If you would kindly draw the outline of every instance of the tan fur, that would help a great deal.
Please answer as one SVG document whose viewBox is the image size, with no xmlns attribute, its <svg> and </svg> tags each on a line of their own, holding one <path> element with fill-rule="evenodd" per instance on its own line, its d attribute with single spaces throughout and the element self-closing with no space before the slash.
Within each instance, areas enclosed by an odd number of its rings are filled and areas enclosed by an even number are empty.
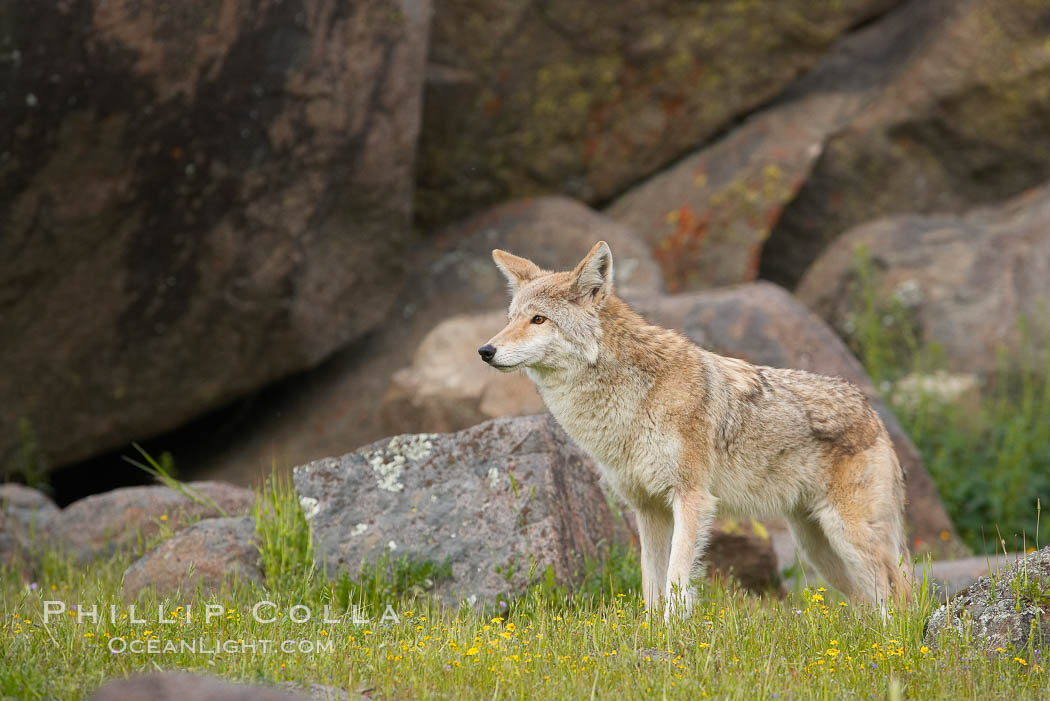
<svg viewBox="0 0 1050 701">
<path fill-rule="evenodd" d="M 614 294 L 612 256 L 607 245 L 600 241 L 572 272 L 547 273 L 526 260 L 498 250 L 492 253 L 513 291 L 508 326 L 487 343 L 497 350 L 490 363 L 502 371 L 523 370 L 536 384 L 548 408 L 569 435 L 596 459 L 609 483 L 637 511 L 646 606 L 691 604 L 690 576 L 695 572 L 717 510 L 749 516 L 784 515 L 806 556 L 831 584 L 851 597 L 875 602 L 907 596 L 909 556 L 903 533 L 904 479 L 886 429 L 859 389 L 846 381 L 801 371 L 758 366 L 702 350 L 679 333 L 649 324 Z M 532 323 L 538 314 L 547 321 Z"/>
</svg>

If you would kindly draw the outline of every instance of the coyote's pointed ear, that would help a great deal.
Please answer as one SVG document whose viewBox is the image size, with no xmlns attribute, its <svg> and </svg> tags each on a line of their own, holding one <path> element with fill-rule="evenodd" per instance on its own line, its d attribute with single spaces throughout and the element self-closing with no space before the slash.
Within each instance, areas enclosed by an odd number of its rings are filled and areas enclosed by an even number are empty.
<svg viewBox="0 0 1050 701">
<path fill-rule="evenodd" d="M 497 266 L 507 279 L 512 295 L 516 292 L 521 286 L 538 277 L 542 274 L 542 270 L 533 262 L 498 249 L 492 251 L 493 259 Z"/>
<path fill-rule="evenodd" d="M 573 271 L 573 290 L 581 303 L 592 300 L 597 303 L 601 303 L 612 291 L 613 285 L 613 261 L 611 251 L 607 243 L 603 241 L 599 241 Z"/>
</svg>

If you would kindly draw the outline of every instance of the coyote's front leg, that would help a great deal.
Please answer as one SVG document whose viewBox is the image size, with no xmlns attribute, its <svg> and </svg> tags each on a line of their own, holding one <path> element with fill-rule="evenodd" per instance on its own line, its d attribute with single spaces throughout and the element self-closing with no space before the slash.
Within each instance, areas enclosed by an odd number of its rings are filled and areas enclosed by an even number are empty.
<svg viewBox="0 0 1050 701">
<path fill-rule="evenodd" d="M 673 529 L 672 514 L 665 509 L 654 508 L 636 509 L 636 515 L 641 548 L 642 589 L 647 612 L 659 611 L 667 576 L 668 561 Z"/>
<path fill-rule="evenodd" d="M 704 488 L 688 491 L 676 492 L 672 499 L 673 531 L 665 592 L 665 620 L 669 620 L 673 611 L 683 616 L 690 612 L 695 596 L 690 584 L 694 561 L 702 555 L 710 535 L 711 526 L 716 514 L 717 499 Z"/>
</svg>

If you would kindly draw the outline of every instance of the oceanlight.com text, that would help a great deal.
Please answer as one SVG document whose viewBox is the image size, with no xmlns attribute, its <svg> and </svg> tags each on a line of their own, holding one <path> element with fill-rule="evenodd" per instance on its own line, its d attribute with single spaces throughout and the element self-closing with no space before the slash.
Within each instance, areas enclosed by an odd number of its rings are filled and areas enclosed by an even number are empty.
<svg viewBox="0 0 1050 701">
<path fill-rule="evenodd" d="M 210 638 L 201 637 L 193 639 L 179 639 L 161 640 L 156 638 L 127 640 L 123 638 L 111 638 L 107 645 L 110 652 L 114 654 L 128 653 L 157 655 L 190 653 L 207 655 L 266 654 L 274 653 L 295 654 L 331 653 L 334 649 L 333 640 L 285 639 L 281 640 L 263 639 L 250 640 L 238 639 L 217 640 Z"/>
</svg>

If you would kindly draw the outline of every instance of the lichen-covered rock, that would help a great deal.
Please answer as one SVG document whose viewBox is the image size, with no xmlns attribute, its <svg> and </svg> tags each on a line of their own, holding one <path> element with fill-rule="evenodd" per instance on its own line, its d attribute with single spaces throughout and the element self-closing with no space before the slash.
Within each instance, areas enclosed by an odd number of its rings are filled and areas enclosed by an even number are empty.
<svg viewBox="0 0 1050 701">
<path fill-rule="evenodd" d="M 1050 652 L 1050 546 L 1033 553 L 988 576 L 983 577 L 934 612 L 927 623 L 926 641 L 933 646 L 948 628 L 963 634 L 967 629 L 963 622 L 964 617 L 969 620 L 975 643 L 988 652 L 1021 650 L 1029 645 L 1045 654 Z"/>
<path fill-rule="evenodd" d="M 277 378 L 313 366 L 384 319 L 395 297 L 410 243 L 414 158 L 429 21 L 429 0 L 366 0 L 361 2 L 224 0 L 203 3 L 79 0 L 72 2 L 7 2 L 0 9 L 0 179 L 0 338 L 0 366 L 13 370 L 0 375 L 0 474 L 11 468 L 19 444 L 15 425 L 28 420 L 49 465 L 55 468 L 141 437 L 169 429 Z"/>
<path fill-rule="evenodd" d="M 383 555 L 451 564 L 452 578 L 435 581 L 433 593 L 447 602 L 492 600 L 499 595 L 521 593 L 532 576 L 540 581 L 550 570 L 558 582 L 571 586 L 584 572 L 584 558 L 598 556 L 604 547 L 630 539 L 628 528 L 610 510 L 593 464 L 548 415 L 490 421 L 457 433 L 403 435 L 381 440 L 343 457 L 323 459 L 294 469 L 294 482 L 307 517 L 311 519 L 318 560 L 326 562 L 329 574 L 348 569 L 355 576 L 362 565 Z"/>
<path fill-rule="evenodd" d="M 752 281 L 757 276 L 763 244 L 786 203 L 795 195 L 820 152 L 821 141 L 836 123 L 835 113 L 842 109 L 833 95 L 821 94 L 809 99 L 765 111 L 730 132 L 725 138 L 686 158 L 621 195 L 604 210 L 606 214 L 629 227 L 642 233 L 652 248 L 672 292 Z"/>
<path fill-rule="evenodd" d="M 906 476 L 907 503 L 906 514 L 913 550 L 917 552 L 933 551 L 943 556 L 965 552 L 944 509 L 939 496 L 916 448 L 886 405 L 882 402 L 862 366 L 831 328 L 783 289 L 769 283 L 753 283 L 715 290 L 665 297 L 633 298 L 632 305 L 647 318 L 658 324 L 681 331 L 702 347 L 726 355 L 769 366 L 795 368 L 844 378 L 860 386 L 885 423 Z"/>
<path fill-rule="evenodd" d="M 962 215 L 914 215 L 889 217 L 864 224 L 842 235 L 814 262 L 800 282 L 797 293 L 802 301 L 848 338 L 864 305 L 857 268 L 861 248 L 870 260 L 870 274 L 876 298 L 895 302 L 919 331 L 921 341 L 940 345 L 952 371 L 988 378 L 998 369 L 998 353 L 1003 349 L 1013 358 L 1023 354 L 1038 358 L 1049 340 L 1045 323 L 1050 296 L 1050 185 L 1044 185 L 1002 204 L 977 209 Z M 1024 315 L 1031 323 L 1031 332 L 1026 337 L 1017 320 Z"/>
<path fill-rule="evenodd" d="M 158 599 L 179 594 L 183 600 L 192 600 L 199 590 L 204 597 L 214 594 L 235 581 L 261 583 L 264 577 L 259 561 L 259 542 L 254 519 L 250 517 L 233 518 L 210 518 L 202 520 L 177 533 L 131 564 L 124 573 L 121 591 L 124 600 L 133 600 L 144 590 L 152 590 Z"/>
<path fill-rule="evenodd" d="M 381 410 L 383 430 L 390 434 L 417 432 L 445 432 L 459 430 L 492 418 L 535 414 L 545 412 L 545 407 L 532 381 L 522 373 L 499 373 L 477 359 L 477 349 L 506 325 L 507 318 L 504 310 L 485 314 L 456 316 L 440 323 L 425 337 L 413 356 L 411 365 L 395 373 L 384 396 Z"/>
<path fill-rule="evenodd" d="M 846 57 L 842 64 L 845 86 L 872 96 L 852 120 L 829 138 L 804 185 L 779 218 L 763 251 L 760 276 L 793 288 L 808 266 L 835 237 L 863 222 L 890 214 L 953 212 L 1008 198 L 1050 179 L 1050 52 L 1046 45 L 1048 19 L 1046 2 L 1002 2 L 998 0 L 916 0 L 895 13 L 908 21 L 903 34 L 893 35 L 890 15 L 867 29 L 878 37 L 882 55 L 874 61 Z M 871 92 L 873 79 L 881 83 L 880 73 L 892 79 Z M 825 90 L 828 85 L 816 84 L 814 90 Z"/>
<path fill-rule="evenodd" d="M 419 169 L 418 211 L 425 223 L 446 222 L 498 201 L 543 192 L 563 192 L 588 202 L 603 201 L 705 141 L 737 117 L 774 97 L 819 58 L 838 35 L 897 4 L 899 0 L 838 0 L 723 3 L 682 0 L 610 3 L 599 0 L 564 0 L 554 3 L 525 3 L 514 0 L 435 0 L 434 25 L 429 55 Z"/>
<path fill-rule="evenodd" d="M 133 551 L 165 528 L 177 531 L 199 519 L 223 515 L 206 502 L 202 504 L 163 485 L 121 488 L 83 498 L 65 507 L 46 523 L 43 535 L 52 544 L 66 550 L 81 562 L 118 551 Z M 225 516 L 246 516 L 254 505 L 254 495 L 251 490 L 223 482 L 188 482 L 190 488 L 225 511 Z"/>
</svg>

